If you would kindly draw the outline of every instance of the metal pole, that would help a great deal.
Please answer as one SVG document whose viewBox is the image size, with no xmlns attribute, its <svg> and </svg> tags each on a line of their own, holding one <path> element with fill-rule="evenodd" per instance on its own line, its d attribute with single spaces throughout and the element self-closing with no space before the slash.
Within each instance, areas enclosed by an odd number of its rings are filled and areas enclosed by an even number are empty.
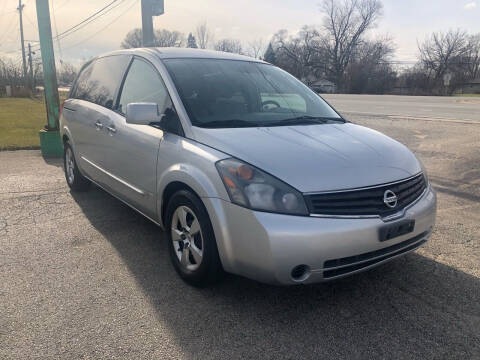
<svg viewBox="0 0 480 360">
<path fill-rule="evenodd" d="M 141 0 L 142 23 L 142 42 L 144 47 L 153 47 L 154 45 L 153 21 L 152 16 L 152 5 L 150 0 Z"/>
<path fill-rule="evenodd" d="M 29 75 L 30 87 L 33 92 L 35 87 L 34 81 L 33 72 L 33 67 L 31 45 L 32 44 L 28 43 L 28 53 L 29 71 Z"/>
<path fill-rule="evenodd" d="M 37 16 L 40 42 L 41 54 L 43 67 L 44 85 L 45 97 L 48 122 L 47 131 L 58 130 L 59 102 L 58 86 L 57 82 L 55 62 L 51 26 L 48 0 L 36 0 Z"/>
<path fill-rule="evenodd" d="M 26 62 L 25 49 L 24 42 L 23 23 L 23 19 L 22 12 L 25 5 L 22 4 L 21 0 L 19 0 L 19 4 L 17 9 L 19 12 L 20 31 L 21 43 L 22 54 L 23 68 L 24 82 L 26 87 L 28 87 L 27 69 Z"/>
</svg>

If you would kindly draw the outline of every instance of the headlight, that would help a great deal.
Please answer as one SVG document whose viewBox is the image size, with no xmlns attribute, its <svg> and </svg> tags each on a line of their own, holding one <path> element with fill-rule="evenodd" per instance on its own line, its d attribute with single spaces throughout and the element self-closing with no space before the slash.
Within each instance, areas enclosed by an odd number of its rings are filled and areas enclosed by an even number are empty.
<svg viewBox="0 0 480 360">
<path fill-rule="evenodd" d="M 224 183 L 231 200 L 233 203 L 256 210 L 288 214 L 301 215 L 307 215 L 308 213 L 303 197 L 297 190 L 268 174 L 252 166 L 235 159 L 225 159 L 216 163 L 217 168 Z"/>
</svg>

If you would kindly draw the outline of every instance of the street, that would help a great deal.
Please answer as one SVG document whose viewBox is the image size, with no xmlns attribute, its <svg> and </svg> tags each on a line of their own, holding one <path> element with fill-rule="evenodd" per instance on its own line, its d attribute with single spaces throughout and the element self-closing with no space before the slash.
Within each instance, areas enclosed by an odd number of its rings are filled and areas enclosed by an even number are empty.
<svg viewBox="0 0 480 360">
<path fill-rule="evenodd" d="M 168 257 L 166 240 L 160 229 L 122 203 L 96 187 L 85 193 L 71 194 L 64 179 L 61 159 L 42 159 L 39 151 L 0 151 L 0 359 L 56 358 L 75 359 L 125 358 L 186 359 L 374 359 L 378 358 L 399 359 L 478 359 L 480 346 L 480 98 L 444 98 L 381 96 L 327 95 L 326 99 L 350 120 L 385 133 L 408 146 L 424 163 L 438 195 L 438 214 L 436 227 L 430 241 L 417 251 L 370 271 L 335 282 L 309 286 L 273 287 L 231 275 L 214 288 L 198 289 L 186 285 L 175 273 Z"/>
<path fill-rule="evenodd" d="M 377 95 L 322 94 L 323 97 L 333 105 L 342 113 L 348 117 L 349 114 L 356 115 L 365 115 L 392 118 L 408 118 L 423 119 L 427 121 L 437 121 L 480 123 L 480 97 L 444 97 Z"/>
</svg>

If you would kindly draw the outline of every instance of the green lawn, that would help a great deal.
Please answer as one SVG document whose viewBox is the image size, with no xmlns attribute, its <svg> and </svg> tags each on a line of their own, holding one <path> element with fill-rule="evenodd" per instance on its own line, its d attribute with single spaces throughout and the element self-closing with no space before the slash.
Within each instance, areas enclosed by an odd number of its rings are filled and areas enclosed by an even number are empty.
<svg viewBox="0 0 480 360">
<path fill-rule="evenodd" d="M 0 150 L 28 148 L 39 148 L 40 145 L 38 131 L 44 127 L 47 121 L 45 105 L 43 100 L 35 100 L 27 98 L 0 98 Z"/>
<path fill-rule="evenodd" d="M 480 97 L 480 94 L 456 94 L 453 96 L 466 97 Z"/>
</svg>

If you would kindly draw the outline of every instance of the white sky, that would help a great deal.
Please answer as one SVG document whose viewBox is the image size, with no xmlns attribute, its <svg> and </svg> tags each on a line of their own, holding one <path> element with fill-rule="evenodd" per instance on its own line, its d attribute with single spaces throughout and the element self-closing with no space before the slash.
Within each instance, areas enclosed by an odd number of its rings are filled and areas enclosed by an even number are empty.
<svg viewBox="0 0 480 360">
<path fill-rule="evenodd" d="M 194 32 L 196 25 L 205 20 L 217 39 L 226 37 L 240 39 L 244 44 L 255 39 L 263 39 L 266 44 L 271 36 L 280 29 L 284 28 L 293 33 L 305 25 L 321 25 L 322 17 L 319 11 L 319 0 L 165 0 L 165 14 L 154 19 L 154 27 L 181 31 L 187 35 L 190 31 Z M 417 40 L 423 40 L 429 33 L 459 27 L 471 33 L 480 33 L 480 1 L 466 0 L 383 0 L 384 14 L 373 34 L 390 34 L 397 46 L 397 60 L 414 61 L 417 53 Z M 140 7 L 140 0 L 119 0 L 120 5 L 114 10 L 75 33 L 61 41 L 63 60 L 78 62 L 103 52 L 119 48 L 120 43 L 129 30 L 141 26 Z M 56 24 L 59 33 L 81 21 L 110 2 L 112 0 L 49 0 L 54 9 Z M 15 10 L 18 5 L 18 0 L 0 0 L 0 56 L 9 56 L 20 60 L 20 52 L 5 54 L 19 49 L 19 27 L 18 14 Z M 35 0 L 23 0 L 25 5 L 24 20 L 25 38 L 29 40 L 37 40 Z M 56 44 L 57 61 L 61 56 Z"/>
</svg>

